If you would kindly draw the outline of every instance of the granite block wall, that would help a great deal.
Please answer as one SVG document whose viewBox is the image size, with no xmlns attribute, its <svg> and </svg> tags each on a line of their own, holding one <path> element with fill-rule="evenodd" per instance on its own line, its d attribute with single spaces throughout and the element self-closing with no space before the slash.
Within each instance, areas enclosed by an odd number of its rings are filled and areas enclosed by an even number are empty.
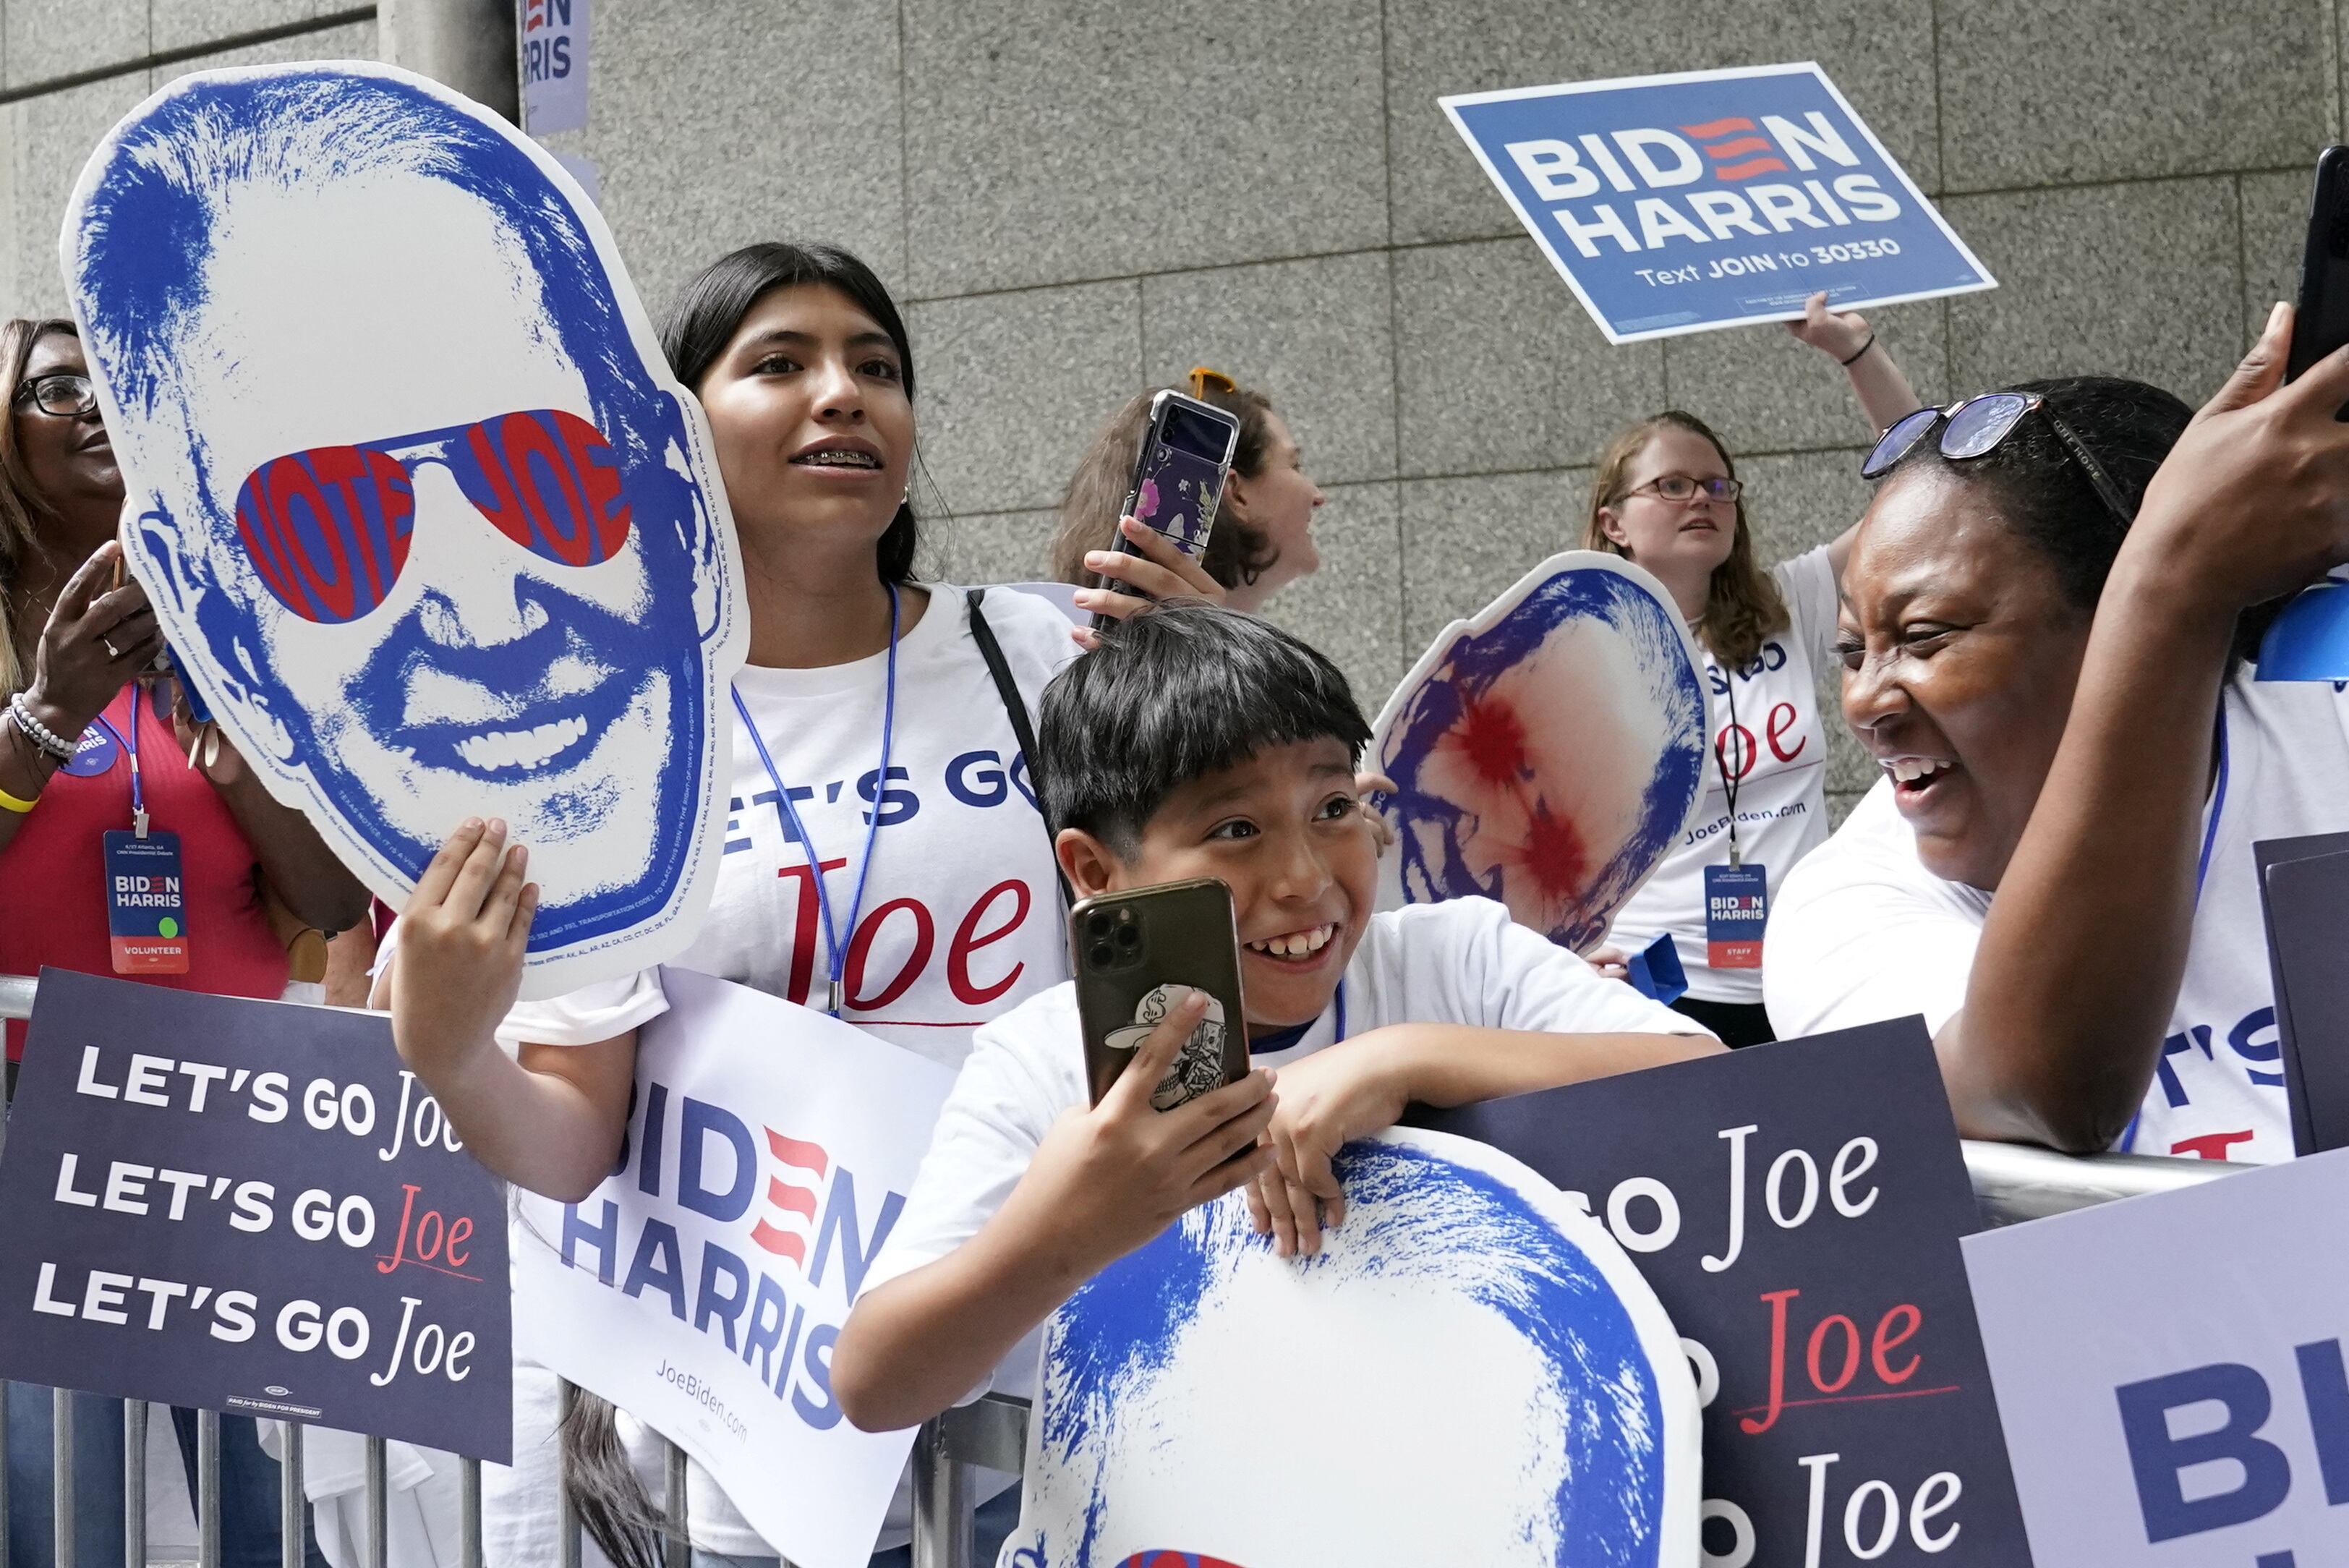
<svg viewBox="0 0 2349 1568">
<path fill-rule="evenodd" d="M 1373 708 L 1438 628 L 1575 534 L 1596 452 L 1618 423 L 1666 404 L 1697 410 L 1736 446 L 1767 558 L 1831 537 L 1866 504 L 1855 466 L 1868 436 L 1834 368 L 1770 327 L 1610 348 L 1523 234 L 1434 106 L 1442 92 L 1744 63 L 1817 58 L 2002 280 L 1997 292 L 1882 312 L 1883 337 L 1930 398 L 2029 376 L 2094 370 L 2145 376 L 2198 401 L 2215 386 L 2294 272 L 2308 166 L 2342 125 L 2344 16 L 2336 0 L 1798 0 L 1773 6 L 1714 0 L 1162 0 L 1145 7 L 1103 0 L 595 0 L 592 124 L 556 144 L 597 164 L 605 210 L 655 312 L 703 261 L 753 237 L 827 237 L 864 253 L 906 302 L 921 377 L 923 448 L 940 511 L 929 547 L 936 573 L 967 581 L 1039 573 L 1061 483 L 1096 424 L 1128 393 L 1205 361 L 1271 392 L 1326 489 L 1322 574 L 1275 600 L 1274 614 L 1340 657 Z M 373 8 L 320 0 L 0 0 L 0 306 L 56 310 L 56 221 L 80 160 L 113 118 L 172 73 L 217 60 L 374 54 Z M 1833 776 L 1840 811 L 1868 778 L 1847 742 Z"/>
</svg>

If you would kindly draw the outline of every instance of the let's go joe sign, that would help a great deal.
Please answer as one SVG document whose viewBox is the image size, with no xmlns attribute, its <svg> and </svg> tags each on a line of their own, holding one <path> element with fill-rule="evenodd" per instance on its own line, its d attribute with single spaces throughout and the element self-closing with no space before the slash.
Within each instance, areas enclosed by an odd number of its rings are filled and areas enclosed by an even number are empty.
<svg viewBox="0 0 2349 1568">
<path fill-rule="evenodd" d="M 1673 1320 L 1696 1372 L 1704 1420 L 1703 1550 L 1709 1568 L 1829 1568 L 1845 1563 L 2014 1565 L 2029 1558 L 1959 1248 L 1980 1222 L 1929 1038 L 1914 1018 L 1448 1111 L 1414 1110 L 1412 1122 L 1491 1142 L 1586 1201 L 1637 1262 Z"/>
</svg>

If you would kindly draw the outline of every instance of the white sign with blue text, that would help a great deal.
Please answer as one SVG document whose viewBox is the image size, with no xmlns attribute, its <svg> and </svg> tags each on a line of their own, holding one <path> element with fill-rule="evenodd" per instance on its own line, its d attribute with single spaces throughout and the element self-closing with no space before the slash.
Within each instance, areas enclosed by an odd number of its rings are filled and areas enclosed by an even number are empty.
<svg viewBox="0 0 2349 1568">
<path fill-rule="evenodd" d="M 1965 1262 L 2036 1568 L 2316 1568 L 2349 1561 L 2349 1257 L 2341 1245 L 2341 1215 L 2349 1210 L 2349 1149 L 1965 1238 Z"/>
<path fill-rule="evenodd" d="M 832 1346 L 899 1213 L 954 1073 L 814 1011 L 706 975 L 671 968 L 661 972 L 670 1010 L 640 1031 L 632 1113 L 618 1169 L 582 1202 L 568 1205 L 515 1189 L 514 1342 L 521 1354 L 616 1404 L 686 1449 L 768 1543 L 802 1568 L 864 1568 L 886 1516 L 912 1442 L 912 1430 L 868 1435 L 846 1421 L 830 1384 Z"/>
<path fill-rule="evenodd" d="M 523 0 L 519 39 L 523 85 L 523 127 L 533 137 L 585 129 L 588 122 L 588 30 L 590 0 Z"/>
<path fill-rule="evenodd" d="M 1440 103 L 1527 229 L 1611 341 L 1621 344 L 1753 322 L 1800 318 L 1807 295 L 1824 290 L 1836 308 L 1848 309 L 1992 288 L 1996 283 L 1816 63 L 1796 63 L 1446 96 Z"/>
</svg>

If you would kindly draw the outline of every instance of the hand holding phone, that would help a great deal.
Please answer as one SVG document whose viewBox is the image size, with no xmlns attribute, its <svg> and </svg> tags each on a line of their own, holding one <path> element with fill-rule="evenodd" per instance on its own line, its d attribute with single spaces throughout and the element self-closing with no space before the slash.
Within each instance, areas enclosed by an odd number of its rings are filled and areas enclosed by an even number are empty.
<svg viewBox="0 0 2349 1568">
<path fill-rule="evenodd" d="M 2334 145 L 2321 153 L 2313 180 L 2291 342 L 2286 362 L 2286 381 L 2295 379 L 2349 341 L 2349 147 Z M 2349 585 L 2325 581 L 2303 590 L 2276 614 L 2263 635 L 2255 676 L 2261 681 L 2349 680 Z M 2349 421 L 2349 407 L 2335 416 Z"/>
<path fill-rule="evenodd" d="M 2349 146 L 2328 146 L 2320 156 L 2315 171 L 2300 273 L 2292 337 L 2287 360 L 2286 380 L 2295 379 L 2318 361 L 2349 342 Z"/>
<path fill-rule="evenodd" d="M 1122 517 L 1134 519 L 1181 555 L 1195 561 L 1206 550 L 1237 445 L 1240 424 L 1234 415 L 1206 402 L 1167 389 L 1154 398 Z M 1129 555 L 1144 554 L 1143 548 L 1121 527 L 1114 552 Z M 1092 628 L 1100 630 L 1114 617 L 1096 614 Z M 1102 576 L 1096 576 L 1094 587 L 1108 587 Z"/>
<path fill-rule="evenodd" d="M 1077 903 L 1071 915 L 1077 999 L 1092 1101 L 1099 1106 L 1144 1042 L 1193 992 L 1205 993 L 1206 1004 L 1182 1050 L 1149 1095 L 1152 1106 L 1165 1112 L 1246 1076 L 1248 1069 L 1236 920 L 1229 888 L 1219 880 L 1199 879 L 1098 896 Z"/>
</svg>

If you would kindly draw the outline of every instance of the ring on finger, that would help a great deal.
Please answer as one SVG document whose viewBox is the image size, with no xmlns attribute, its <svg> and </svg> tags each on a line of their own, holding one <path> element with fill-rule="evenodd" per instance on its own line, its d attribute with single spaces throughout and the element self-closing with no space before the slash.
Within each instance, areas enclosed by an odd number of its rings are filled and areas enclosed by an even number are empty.
<svg viewBox="0 0 2349 1568">
<path fill-rule="evenodd" d="M 109 659 L 119 659 L 122 655 L 112 644 L 109 639 L 101 636 L 99 640 Z"/>
</svg>

